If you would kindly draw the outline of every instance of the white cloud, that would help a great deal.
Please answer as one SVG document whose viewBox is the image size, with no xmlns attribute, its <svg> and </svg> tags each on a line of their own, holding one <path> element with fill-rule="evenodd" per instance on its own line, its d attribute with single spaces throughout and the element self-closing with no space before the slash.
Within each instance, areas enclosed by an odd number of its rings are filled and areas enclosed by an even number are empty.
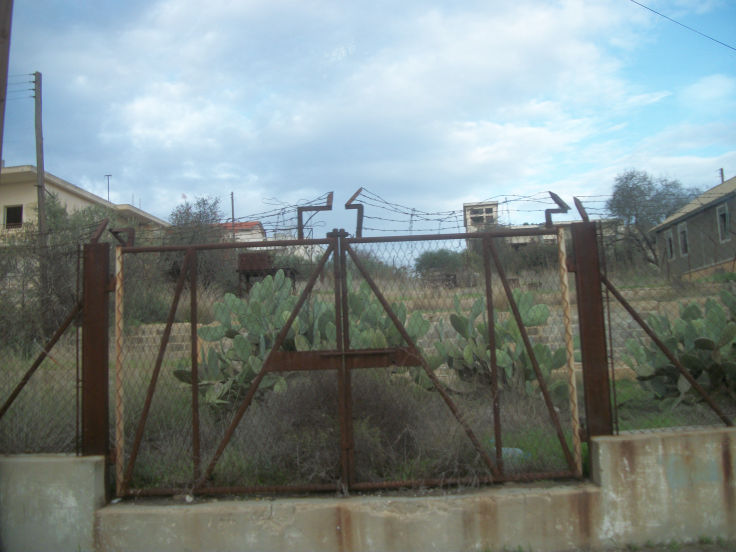
<svg viewBox="0 0 736 552">
<path fill-rule="evenodd" d="M 73 181 L 100 182 L 103 174 L 112 172 L 120 196 L 146 196 L 156 215 L 166 216 L 184 191 L 188 196 L 235 193 L 239 212 L 259 210 L 259 197 L 272 196 L 294 200 L 313 197 L 331 189 L 347 197 L 361 184 L 395 200 L 442 205 L 491 195 L 490 190 L 546 190 L 556 183 L 562 188 L 599 186 L 624 163 L 647 163 L 647 157 L 690 159 L 722 155 L 733 135 L 709 125 L 714 112 L 733 105 L 735 78 L 728 70 L 692 75 L 693 84 L 677 92 L 624 71 L 646 41 L 657 41 L 649 12 L 617 0 L 583 0 L 445 3 L 423 2 L 339 4 L 322 0 L 303 2 L 281 0 L 238 2 L 211 0 L 205 9 L 194 0 L 168 0 L 138 4 L 108 21 L 79 10 L 72 25 L 34 31 L 30 8 L 15 6 L 21 17 L 14 45 L 15 62 L 38 63 L 50 85 L 47 167 Z M 675 104 L 683 112 L 678 120 L 659 123 L 641 135 L 640 115 Z M 680 0 L 678 10 L 699 11 L 701 4 Z"/>
</svg>

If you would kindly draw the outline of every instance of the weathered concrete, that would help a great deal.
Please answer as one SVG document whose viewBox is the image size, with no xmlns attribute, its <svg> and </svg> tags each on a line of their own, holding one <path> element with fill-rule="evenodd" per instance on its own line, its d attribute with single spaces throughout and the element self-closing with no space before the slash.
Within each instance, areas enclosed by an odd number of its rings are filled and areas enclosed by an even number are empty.
<svg viewBox="0 0 736 552">
<path fill-rule="evenodd" d="M 591 454 L 593 479 L 600 487 L 602 493 L 600 506 L 603 516 L 597 529 L 601 542 L 605 544 L 626 543 L 664 542 L 702 537 L 736 539 L 736 430 L 732 428 L 639 433 L 615 437 L 602 437 L 594 439 Z"/>
<path fill-rule="evenodd" d="M 459 495 L 414 497 L 391 495 L 347 498 L 325 497 L 265 500 L 245 499 L 170 505 L 159 503 L 122 503 L 101 507 L 103 486 L 102 459 L 50 456 L 0 457 L 0 550 L 92 550 L 108 551 L 229 550 L 316 550 L 325 551 L 484 550 L 521 549 L 542 551 L 607 547 L 649 542 L 687 541 L 702 538 L 736 540 L 736 428 L 715 429 L 656 432 L 595 438 L 591 448 L 592 482 L 560 485 L 549 483 L 501 485 Z"/>
<path fill-rule="evenodd" d="M 591 451 L 593 483 L 560 485 L 504 485 L 462 495 L 421 497 L 376 497 L 255 500 L 232 500 L 177 506 L 121 504 L 106 507 L 97 513 L 98 546 L 100 551 L 181 550 L 309 550 L 336 551 L 473 550 L 515 548 L 544 551 L 610 547 L 630 543 L 685 541 L 702 537 L 736 539 L 736 465 L 736 429 L 715 429 L 711 430 L 656 432 L 595 439 Z"/>
<path fill-rule="evenodd" d="M 132 551 L 148 550 L 171 551 L 179 550 L 262 551 L 305 550 L 338 551 L 368 550 L 383 551 L 432 550 L 445 551 L 484 548 L 500 549 L 520 545 L 524 548 L 554 550 L 570 548 L 587 539 L 588 517 L 598 515 L 600 490 L 593 484 L 580 484 L 568 487 L 516 486 L 492 489 L 460 496 L 325 498 L 255 501 L 228 501 L 176 506 L 145 506 L 133 504 L 120 504 L 107 507 L 98 512 L 99 550 Z"/>
<path fill-rule="evenodd" d="M 17 551 L 30 552 L 94 550 L 94 515 L 96 510 L 104 506 L 104 461 L 102 457 L 78 457 L 71 455 L 26 455 L 0 456 L 0 550 L 7 552 Z"/>
</svg>

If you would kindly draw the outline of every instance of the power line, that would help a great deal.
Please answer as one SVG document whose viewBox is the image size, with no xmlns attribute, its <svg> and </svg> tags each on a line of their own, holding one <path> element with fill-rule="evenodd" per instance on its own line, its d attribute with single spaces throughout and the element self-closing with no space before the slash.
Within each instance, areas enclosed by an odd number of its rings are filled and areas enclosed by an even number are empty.
<svg viewBox="0 0 736 552">
<path fill-rule="evenodd" d="M 653 13 L 670 21 L 684 28 L 715 42 L 732 50 L 736 51 L 736 47 L 730 45 L 712 37 L 706 34 L 684 24 L 647 6 L 641 3 L 636 0 L 629 0 L 633 3 L 639 6 L 648 10 Z"/>
</svg>

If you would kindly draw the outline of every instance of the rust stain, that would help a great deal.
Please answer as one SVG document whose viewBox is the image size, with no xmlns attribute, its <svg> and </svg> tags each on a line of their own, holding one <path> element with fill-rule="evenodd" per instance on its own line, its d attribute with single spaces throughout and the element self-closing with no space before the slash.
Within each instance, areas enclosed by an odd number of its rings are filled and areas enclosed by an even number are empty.
<svg viewBox="0 0 736 552">
<path fill-rule="evenodd" d="M 733 459 L 731 453 L 731 440 L 728 435 L 724 435 L 722 439 L 721 456 L 722 468 L 724 479 L 723 485 L 724 497 L 724 502 L 727 512 L 727 518 L 732 520 L 736 513 L 734 509 L 735 505 L 734 493 L 733 466 Z"/>
<path fill-rule="evenodd" d="M 335 521 L 337 546 L 339 552 L 351 552 L 353 548 L 352 543 L 352 523 L 350 511 L 339 504 L 336 509 L 336 517 Z"/>
<path fill-rule="evenodd" d="M 625 460 L 631 472 L 635 472 L 636 462 L 635 463 L 636 456 L 636 448 L 632 440 L 625 440 L 621 442 L 621 456 L 623 460 Z"/>
</svg>

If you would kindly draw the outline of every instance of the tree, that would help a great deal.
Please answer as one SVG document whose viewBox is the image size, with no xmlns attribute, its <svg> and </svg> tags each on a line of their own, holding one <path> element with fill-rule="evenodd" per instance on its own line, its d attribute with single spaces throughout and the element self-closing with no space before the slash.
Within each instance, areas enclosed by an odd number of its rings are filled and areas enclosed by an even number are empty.
<svg viewBox="0 0 736 552">
<path fill-rule="evenodd" d="M 197 197 L 193 203 L 187 201 L 175 207 L 169 216 L 169 221 L 173 226 L 172 240 L 178 244 L 206 243 L 221 240 L 224 234 L 224 229 L 218 225 L 225 218 L 220 208 L 220 198 L 206 197 Z"/>
<path fill-rule="evenodd" d="M 421 277 L 426 278 L 433 272 L 454 273 L 461 269 L 464 264 L 464 260 L 463 253 L 453 251 L 446 249 L 441 249 L 434 251 L 427 251 L 421 254 L 417 259 L 415 263 L 415 270 Z"/>
<path fill-rule="evenodd" d="M 620 220 L 624 227 L 624 233 L 622 237 L 627 246 L 637 249 L 648 262 L 658 265 L 658 258 L 655 235 L 650 230 L 702 192 L 696 188 L 685 188 L 679 181 L 663 178 L 655 179 L 645 171 L 628 170 L 616 176 L 612 197 L 606 202 L 606 208 L 612 216 Z"/>
<path fill-rule="evenodd" d="M 187 245 L 223 242 L 227 236 L 227 227 L 222 225 L 224 216 L 220 208 L 219 198 L 207 197 L 197 197 L 193 203 L 186 201 L 175 208 L 168 217 L 173 226 L 169 235 L 169 243 L 176 245 Z M 214 250 L 212 251 L 200 251 L 197 255 L 197 268 L 199 281 L 205 288 L 217 283 L 228 289 L 234 289 L 236 284 L 235 277 L 235 250 Z M 181 252 L 164 256 L 164 261 L 169 267 L 168 271 L 170 276 L 178 277 L 181 269 L 182 257 Z"/>
</svg>

